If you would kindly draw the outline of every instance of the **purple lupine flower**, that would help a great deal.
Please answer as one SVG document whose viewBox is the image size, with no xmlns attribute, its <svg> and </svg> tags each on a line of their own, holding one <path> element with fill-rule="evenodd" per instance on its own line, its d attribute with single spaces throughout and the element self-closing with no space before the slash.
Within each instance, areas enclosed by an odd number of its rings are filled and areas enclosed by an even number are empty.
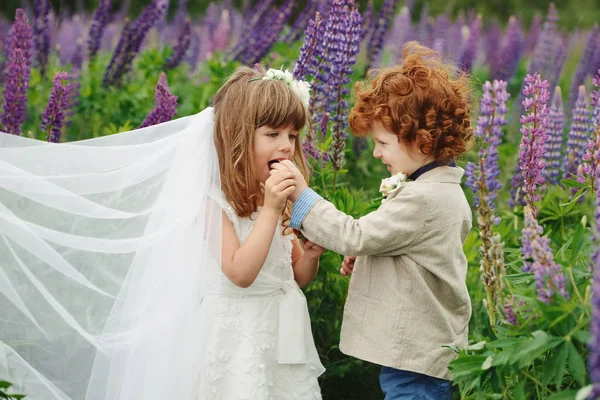
<svg viewBox="0 0 600 400">
<path fill-rule="evenodd" d="M 596 127 L 600 126 L 600 90 L 593 90 L 591 96 L 591 104 L 593 109 L 592 114 L 593 122 Z M 594 86 L 600 87 L 600 69 L 598 69 L 595 74 L 593 81 Z"/>
<path fill-rule="evenodd" d="M 505 303 L 504 308 L 505 318 L 506 322 L 507 322 L 513 325 L 517 325 L 518 324 L 518 320 L 514 311 L 514 296 L 513 296 Z"/>
<path fill-rule="evenodd" d="M 500 80 L 508 81 L 513 77 L 517 70 L 523 49 L 523 34 L 520 22 L 517 17 L 511 16 L 509 19 L 509 23 L 504 36 L 499 54 L 499 59 L 497 64 L 497 68 L 491 75 Z"/>
<path fill-rule="evenodd" d="M 97 53 L 100 47 L 100 43 L 102 36 L 110 17 L 111 4 L 112 0 L 100 0 L 98 6 L 93 15 L 88 35 L 88 45 L 87 54 L 89 59 L 92 59 Z"/>
<path fill-rule="evenodd" d="M 552 67 L 552 63 L 558 42 L 557 26 L 559 19 L 558 12 L 554 4 L 555 3 L 550 3 L 549 10 L 532 59 L 529 68 L 529 74 L 537 73 L 545 77 L 549 76 L 549 71 Z"/>
<path fill-rule="evenodd" d="M 411 17 L 409 7 L 404 6 L 398 14 L 394 18 L 391 31 L 385 41 L 384 49 L 390 49 L 392 53 L 392 57 L 390 57 L 390 63 L 397 64 L 401 62 L 402 54 L 401 50 L 403 45 L 407 40 L 411 26 Z"/>
<path fill-rule="evenodd" d="M 588 73 L 594 78 L 597 72 L 599 68 L 600 70 L 600 35 L 599 35 L 596 40 L 596 44 L 593 55 L 590 62 L 589 67 L 589 71 Z"/>
<path fill-rule="evenodd" d="M 308 26 L 309 22 L 315 14 L 317 12 L 318 4 L 315 0 L 308 0 L 306 5 L 302 10 L 299 16 L 297 16 L 287 35 L 280 41 L 286 43 L 291 43 L 296 41 L 301 38 L 302 34 L 304 33 Z"/>
<path fill-rule="evenodd" d="M 230 35 L 232 28 L 230 18 L 230 11 L 226 8 L 222 13 L 219 22 L 216 29 L 214 33 L 213 40 L 211 46 L 211 52 L 213 53 L 217 51 L 224 51 L 227 47 L 229 43 Z"/>
<path fill-rule="evenodd" d="M 443 57 L 450 57 L 449 53 L 448 55 L 446 42 L 448 41 L 448 33 L 451 27 L 450 19 L 447 13 L 438 15 L 433 24 L 432 31 L 432 36 L 433 44 L 432 48 L 436 51 Z"/>
<path fill-rule="evenodd" d="M 27 92 L 31 68 L 33 44 L 33 33 L 25 12 L 21 9 L 17 9 L 15 20 L 11 27 L 10 32 L 11 39 L 10 44 L 10 51 L 6 73 L 4 77 L 2 109 L 3 113 L 0 117 L 0 123 L 2 130 L 9 133 L 19 135 L 21 134 L 21 126 L 25 119 L 25 114 L 27 98 Z"/>
<path fill-rule="evenodd" d="M 556 85 L 552 102 L 548 115 L 548 138 L 545 144 L 545 150 L 544 159 L 546 166 L 544 177 L 550 184 L 558 184 L 561 175 L 563 138 L 565 121 L 565 117 L 563 109 L 562 92 L 560 87 Z"/>
<path fill-rule="evenodd" d="M 243 31 L 241 33 L 238 41 L 228 54 L 231 59 L 240 59 L 244 58 L 243 53 L 248 51 L 248 48 L 256 45 L 261 40 L 265 40 L 255 35 L 260 33 L 262 28 L 268 29 L 267 25 L 272 21 L 268 19 L 272 19 L 272 14 L 270 11 L 275 0 L 264 0 L 258 2 L 255 6 L 249 13 L 245 14 Z M 208 13 L 205 19 L 205 25 L 210 22 L 208 19 Z M 214 32 L 214 28 L 213 30 L 209 30 L 209 32 Z M 215 17 L 215 27 L 217 22 Z"/>
<path fill-rule="evenodd" d="M 69 102 L 66 120 L 67 120 L 67 126 L 70 126 L 72 120 L 71 118 L 75 113 L 76 108 L 78 104 L 81 85 L 81 73 L 83 62 L 83 38 L 77 38 L 75 49 L 71 61 L 71 81 L 72 89 L 69 98 Z"/>
<path fill-rule="evenodd" d="M 519 166 L 522 178 L 522 189 L 525 202 L 533 211 L 537 216 L 537 209 L 534 203 L 539 200 L 536 190 L 537 186 L 544 183 L 543 172 L 545 165 L 543 158 L 545 151 L 544 146 L 547 139 L 548 119 L 548 114 L 549 110 L 547 106 L 549 100 L 548 81 L 542 81 L 539 74 L 529 75 L 525 76 L 525 86 L 523 90 L 523 95 L 528 96 L 523 102 L 523 106 L 528 114 L 521 116 L 520 121 L 522 125 L 520 130 L 523 135 L 520 146 L 519 155 Z"/>
<path fill-rule="evenodd" d="M 592 183 L 592 190 L 598 190 L 594 186 L 598 178 L 598 171 L 600 163 L 600 106 L 599 102 L 600 98 L 600 94 L 598 90 L 592 92 L 592 104 L 594 108 L 593 118 L 594 124 L 594 133 L 587 143 L 585 153 L 583 157 L 583 163 L 578 178 L 579 182 L 583 183 L 587 178 Z M 596 87 L 600 87 L 600 69 L 593 82 Z"/>
<path fill-rule="evenodd" d="M 599 43 L 600 31 L 597 21 L 590 32 L 576 71 L 573 77 L 569 99 L 568 108 L 572 109 L 578 97 L 579 87 L 584 84 L 585 79 L 590 71 L 590 65 L 593 61 L 594 52 Z"/>
<path fill-rule="evenodd" d="M 165 69 L 170 69 L 174 68 L 180 64 L 189 48 L 191 41 L 191 21 L 189 17 L 185 19 L 185 24 L 183 29 L 179 37 L 171 55 L 170 55 L 165 64 Z"/>
<path fill-rule="evenodd" d="M 134 59 L 139 52 L 144 38 L 150 29 L 165 15 L 168 3 L 168 0 L 153 0 L 142 12 L 135 22 L 129 22 L 126 20 L 120 40 L 105 73 L 103 83 L 104 87 L 119 83 L 122 76 L 128 72 Z"/>
<path fill-rule="evenodd" d="M 480 148 L 478 165 L 468 162 L 466 170 L 467 180 L 466 185 L 474 191 L 474 205 L 477 209 L 478 215 L 477 221 L 482 244 L 480 248 L 480 270 L 482 279 L 487 296 L 486 310 L 489 316 L 491 325 L 495 327 L 496 313 L 496 304 L 502 303 L 502 277 L 504 273 L 504 258 L 503 245 L 499 235 L 494 234 L 494 226 L 500 222 L 500 218 L 494 214 L 495 204 L 498 191 L 501 187 L 499 179 L 500 172 L 498 164 L 498 154 L 497 147 L 501 142 L 502 134 L 502 128 L 507 122 L 505 118 L 508 111 L 506 105 L 509 95 L 506 90 L 507 84 L 502 81 L 494 81 L 492 85 L 488 80 L 483 86 L 484 91 L 480 105 L 480 114 L 475 132 L 476 136 L 482 139 L 482 144 Z"/>
<path fill-rule="evenodd" d="M 128 18 L 125 18 L 123 27 L 119 41 L 105 72 L 103 79 L 103 85 L 105 88 L 117 82 L 125 72 L 127 60 L 127 49 L 131 40 L 132 30 L 134 26 L 134 22 L 129 20 Z"/>
<path fill-rule="evenodd" d="M 269 51 L 277 41 L 287 21 L 290 17 L 296 4 L 294 0 L 286 0 L 279 8 L 274 10 L 267 15 L 264 21 L 260 23 L 248 38 L 244 38 L 247 42 L 245 48 L 236 58 L 245 64 L 252 65 L 260 61 Z"/>
<path fill-rule="evenodd" d="M 42 76 L 45 76 L 45 72 L 48 61 L 50 46 L 50 34 L 49 30 L 48 17 L 51 10 L 51 6 L 48 0 L 35 0 L 34 14 L 35 20 L 33 30 L 34 30 L 35 46 L 37 54 L 37 62 L 39 63 Z"/>
<path fill-rule="evenodd" d="M 559 48 L 561 39 L 558 33 L 557 27 L 559 18 L 557 10 L 554 3 L 550 3 L 549 10 L 533 55 L 530 60 L 527 74 L 532 75 L 536 73 L 544 77 L 550 82 L 554 82 L 556 72 L 554 64 L 557 55 L 557 49 Z M 519 114 L 523 114 L 523 90 L 525 83 L 524 81 L 516 104 L 515 111 Z"/>
<path fill-rule="evenodd" d="M 579 92 L 571 120 L 570 129 L 568 135 L 563 166 L 565 173 L 564 178 L 572 178 L 578 175 L 578 169 L 586 152 L 586 145 L 592 138 L 593 127 L 591 114 L 588 103 L 585 86 L 581 85 L 579 88 Z"/>
<path fill-rule="evenodd" d="M 554 87 L 557 86 L 562 73 L 563 67 L 567 58 L 568 54 L 570 38 L 566 36 L 557 35 L 556 41 L 556 45 L 554 51 L 555 53 L 554 58 L 549 69 L 547 77 L 550 87 Z"/>
<path fill-rule="evenodd" d="M 485 45 L 486 57 L 485 61 L 489 66 L 490 70 L 492 73 L 492 77 L 499 79 L 495 74 L 498 69 L 502 35 L 500 25 L 494 20 L 491 25 L 487 30 L 485 34 Z M 510 25 L 510 19 L 509 21 L 509 27 Z"/>
<path fill-rule="evenodd" d="M 316 12 L 315 19 L 310 20 L 305 31 L 304 43 L 300 51 L 300 54 L 293 68 L 293 74 L 295 79 L 304 81 L 307 75 L 315 76 L 319 65 L 319 61 L 323 56 L 323 47 L 325 23 L 320 14 Z"/>
<path fill-rule="evenodd" d="M 373 2 L 373 0 L 368 0 L 365 10 L 362 14 L 363 18 L 363 40 L 369 40 L 374 30 L 376 21 L 375 18 L 375 12 Z"/>
<path fill-rule="evenodd" d="M 507 124 L 506 117 L 508 110 L 506 105 L 509 95 L 506 89 L 508 84 L 503 81 L 495 81 L 491 83 L 487 80 L 482 87 L 484 91 L 480 103 L 480 114 L 475 132 L 476 136 L 482 139 L 482 143 L 479 153 L 479 165 L 468 166 L 467 180 L 466 185 L 472 189 L 474 193 L 480 194 L 491 211 L 495 209 L 495 201 L 502 186 L 499 180 L 498 152 L 497 147 L 501 144 L 503 132 L 502 127 Z M 478 194 L 474 198 L 474 204 L 477 208 L 481 202 Z"/>
<path fill-rule="evenodd" d="M 429 17 L 429 8 L 426 2 L 422 7 L 419 22 L 417 28 L 417 39 L 423 46 L 431 47 L 432 41 L 433 41 L 432 34 L 432 28 L 430 24 Z"/>
<path fill-rule="evenodd" d="M 47 106 L 42 116 L 41 130 L 45 133 L 47 141 L 55 143 L 59 142 L 63 125 L 70 99 L 70 93 L 72 89 L 72 84 L 67 82 L 71 79 L 67 72 L 59 72 L 54 75 L 52 90 Z"/>
<path fill-rule="evenodd" d="M 592 295 L 592 316 L 590 322 L 590 331 L 591 337 L 588 346 L 589 350 L 588 363 L 590 378 L 593 388 L 589 398 L 594 399 L 600 398 L 600 170 L 596 172 L 596 193 L 595 223 L 593 239 L 595 250 L 592 257 L 592 262 L 591 269 L 593 272 Z"/>
<path fill-rule="evenodd" d="M 373 67 L 379 66 L 385 38 L 391 23 L 392 17 L 394 16 L 398 0 L 384 0 L 383 4 L 378 14 L 374 25 L 374 29 L 367 46 L 367 61 L 366 70 L 367 70 Z M 334 9 L 332 5 L 332 10 Z"/>
<path fill-rule="evenodd" d="M 543 235 L 543 229 L 539 224 L 535 216 L 535 209 L 529 204 L 524 207 L 525 226 L 522 232 L 523 243 L 521 250 L 523 254 L 524 262 L 522 269 L 525 272 L 533 272 L 536 283 L 536 288 L 539 300 L 545 303 L 550 303 L 550 301 L 555 294 L 559 294 L 568 300 L 568 294 L 565 288 L 565 278 L 560 267 L 554 260 L 553 252 L 550 246 L 550 239 Z"/>
<path fill-rule="evenodd" d="M 524 52 L 527 54 L 532 54 L 536 48 L 540 34 L 541 34 L 543 18 L 541 14 L 536 13 L 532 20 L 524 45 Z"/>
<path fill-rule="evenodd" d="M 469 28 L 469 32 L 467 40 L 464 42 L 464 46 L 460 58 L 459 56 L 458 65 L 461 70 L 467 73 L 471 71 L 471 67 L 478 49 L 478 44 L 479 44 L 482 21 L 481 15 L 478 15 Z"/>
<path fill-rule="evenodd" d="M 158 124 L 169 121 L 174 117 L 176 113 L 177 101 L 178 97 L 173 95 L 170 91 L 167 82 L 165 73 L 163 71 L 156 86 L 156 91 L 155 95 L 156 103 L 155 107 L 146 117 L 142 123 L 138 128 L 142 128 Z"/>
<path fill-rule="evenodd" d="M 349 94 L 349 90 L 346 86 L 350 81 L 350 77 L 354 72 L 352 68 L 356 60 L 354 56 L 358 55 L 362 29 L 362 18 L 357 9 L 353 7 L 353 0 L 349 0 L 351 7 L 337 8 L 332 7 L 329 20 L 334 24 L 336 34 L 330 46 L 330 52 L 326 54 L 331 67 L 329 78 L 329 110 L 332 122 L 332 141 L 330 149 L 332 164 L 336 172 L 343 167 L 345 145 L 347 136 L 346 129 L 348 125 L 347 117 L 348 105 L 346 98 Z"/>
</svg>

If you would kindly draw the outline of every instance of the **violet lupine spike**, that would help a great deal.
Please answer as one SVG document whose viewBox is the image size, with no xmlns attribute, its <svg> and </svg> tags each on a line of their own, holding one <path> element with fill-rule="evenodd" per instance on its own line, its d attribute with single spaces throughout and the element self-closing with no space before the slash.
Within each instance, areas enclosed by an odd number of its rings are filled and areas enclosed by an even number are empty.
<svg viewBox="0 0 600 400">
<path fill-rule="evenodd" d="M 118 44 L 111 58 L 104 75 L 103 80 L 103 86 L 106 88 L 111 85 L 116 83 L 124 73 L 128 55 L 127 50 L 131 38 L 134 22 L 129 20 L 128 18 L 125 18 L 123 27 Z"/>
<path fill-rule="evenodd" d="M 347 134 L 346 131 L 348 124 L 347 118 L 348 104 L 346 99 L 349 94 L 349 90 L 346 86 L 350 81 L 350 76 L 354 73 L 353 69 L 359 49 L 362 30 L 362 17 L 351 0 L 350 2 L 351 8 L 344 7 L 341 17 L 340 24 L 337 25 L 338 33 L 334 40 L 336 44 L 331 46 L 331 52 L 326 55 L 331 65 L 329 81 L 330 88 L 329 105 L 330 117 L 333 122 L 331 131 L 332 141 L 329 151 L 331 155 L 332 164 L 336 172 L 343 166 Z"/>
<path fill-rule="evenodd" d="M 102 36 L 110 18 L 110 13 L 112 1 L 110 0 L 99 0 L 99 4 L 93 15 L 88 35 L 88 46 L 87 51 L 88 59 L 91 59 L 95 57 L 99 49 Z"/>
<path fill-rule="evenodd" d="M 325 22 L 319 13 L 316 13 L 315 18 L 310 20 L 304 34 L 304 43 L 300 51 L 300 54 L 293 68 L 293 75 L 296 80 L 305 80 L 307 75 L 315 76 L 319 65 L 319 61 L 323 56 L 323 47 Z"/>
<path fill-rule="evenodd" d="M 385 48 L 391 49 L 392 55 L 390 58 L 391 63 L 400 64 L 402 57 L 402 52 L 401 50 L 402 46 L 407 40 L 411 27 L 411 17 L 409 8 L 404 5 L 394 18 L 391 31 L 386 40 Z"/>
<path fill-rule="evenodd" d="M 502 35 L 500 25 L 494 20 L 491 25 L 487 30 L 485 34 L 485 40 L 486 62 L 489 66 L 492 76 L 496 79 L 501 79 L 496 76 L 496 71 L 498 70 L 499 60 L 501 45 Z"/>
<path fill-rule="evenodd" d="M 229 44 L 232 29 L 231 20 L 231 15 L 229 9 L 224 9 L 221 14 L 219 22 L 214 33 L 212 42 L 211 47 L 211 52 L 222 52 L 226 50 Z"/>
<path fill-rule="evenodd" d="M 52 90 L 47 106 L 42 116 L 41 130 L 45 135 L 47 141 L 56 143 L 60 142 L 61 130 L 64 124 L 67 110 L 69 106 L 72 84 L 68 82 L 71 78 L 67 72 L 59 72 L 54 75 Z"/>
<path fill-rule="evenodd" d="M 293 24 L 290 28 L 289 32 L 281 41 L 285 43 L 291 43 L 296 41 L 300 39 L 307 28 L 310 20 L 312 19 L 317 11 L 318 2 L 312 0 L 308 0 L 307 4 L 296 19 Z"/>
<path fill-rule="evenodd" d="M 600 34 L 596 42 L 596 46 L 594 51 L 593 56 L 590 62 L 589 68 L 589 72 L 588 73 L 594 78 L 597 72 L 600 67 Z"/>
<path fill-rule="evenodd" d="M 554 3 L 550 3 L 549 10 L 532 59 L 530 63 L 529 70 L 529 74 L 537 73 L 545 77 L 549 76 L 549 72 L 552 66 L 558 40 L 558 33 L 557 35 L 559 16 Z"/>
<path fill-rule="evenodd" d="M 37 57 L 37 61 L 40 67 L 41 75 L 45 76 L 46 67 L 48 62 L 48 58 L 50 49 L 50 34 L 48 18 L 51 10 L 51 6 L 48 0 L 35 0 L 34 15 L 35 16 L 34 31 L 35 44 Z"/>
<path fill-rule="evenodd" d="M 375 23 L 375 13 L 374 9 L 373 0 L 368 0 L 366 8 L 362 15 L 363 17 L 363 40 L 369 40 L 374 29 Z"/>
<path fill-rule="evenodd" d="M 260 24 L 247 40 L 247 44 L 244 50 L 239 55 L 237 59 L 248 65 L 252 65 L 259 62 L 269 51 L 277 41 L 287 21 L 290 17 L 296 4 L 294 0 L 286 0 L 279 8 L 274 10 L 266 16 L 264 21 Z"/>
<path fill-rule="evenodd" d="M 458 61 L 458 65 L 461 70 L 468 73 L 470 72 L 475 56 L 477 52 L 480 38 L 481 31 L 482 19 L 481 15 L 478 15 L 469 28 L 469 35 L 467 39 L 464 43 L 465 44 L 462 51 L 461 55 Z"/>
<path fill-rule="evenodd" d="M 170 91 L 167 82 L 165 73 L 163 71 L 156 86 L 156 91 L 155 95 L 156 103 L 155 107 L 146 117 L 138 129 L 158 124 L 169 121 L 176 115 L 177 109 L 176 111 L 178 97 L 173 95 Z"/>
<path fill-rule="evenodd" d="M 542 14 L 536 13 L 532 20 L 530 27 L 525 40 L 524 47 L 524 52 L 527 54 L 532 54 L 535 50 L 542 28 L 543 19 Z"/>
<path fill-rule="evenodd" d="M 578 96 L 579 86 L 584 84 L 585 79 L 590 71 L 590 66 L 593 62 L 594 53 L 598 45 L 600 36 L 600 30 L 597 21 L 590 32 L 576 71 L 573 77 L 568 105 L 569 109 L 572 109 Z"/>
<path fill-rule="evenodd" d="M 525 202 L 537 216 L 537 209 L 535 204 L 539 199 L 536 190 L 538 185 L 544 184 L 543 172 L 545 165 L 543 159 L 545 151 L 544 147 L 547 139 L 548 119 L 548 103 L 549 99 L 548 82 L 541 79 L 539 74 L 525 76 L 523 94 L 527 96 L 523 102 L 526 114 L 520 117 L 522 138 L 519 153 L 519 166 L 522 178 L 521 186 Z"/>
<path fill-rule="evenodd" d="M 566 36 L 557 35 L 557 40 L 555 50 L 555 54 L 548 73 L 547 77 L 550 87 L 554 87 L 557 86 L 561 76 L 564 65 L 568 55 L 569 46 L 570 38 Z"/>
<path fill-rule="evenodd" d="M 21 126 L 25 119 L 25 114 L 27 99 L 27 92 L 31 70 L 33 43 L 33 32 L 26 15 L 22 9 L 17 9 L 15 20 L 10 29 L 11 41 L 9 59 L 8 57 L 6 72 L 4 76 L 2 108 L 3 112 L 0 116 L 0 128 L 7 133 L 21 135 Z"/>
<path fill-rule="evenodd" d="M 424 4 L 421 12 L 417 28 L 417 40 L 422 44 L 430 48 L 433 40 L 432 37 L 432 28 L 429 21 L 429 9 L 427 4 Z"/>
<path fill-rule="evenodd" d="M 592 257 L 592 264 L 590 268 L 593 272 L 592 291 L 592 315 L 590 321 L 590 333 L 591 337 L 588 346 L 589 351 L 588 362 L 588 367 L 591 381 L 593 388 L 589 398 L 594 399 L 600 398 L 600 170 L 596 170 L 596 175 L 595 224 L 594 233 L 592 238 L 595 250 Z"/>
<path fill-rule="evenodd" d="M 556 86 L 554 92 L 551 106 L 548 115 L 549 124 L 548 125 L 548 138 L 545 145 L 545 149 L 544 160 L 546 165 L 544 178 L 551 184 L 558 184 L 561 177 L 562 163 L 562 152 L 564 131 L 565 119 L 565 115 L 563 110 L 562 93 L 560 86 Z"/>
<path fill-rule="evenodd" d="M 559 266 L 554 260 L 553 252 L 550 246 L 550 239 L 543 235 L 543 229 L 539 224 L 535 215 L 536 211 L 529 204 L 524 207 L 525 226 L 522 232 L 522 239 L 523 243 L 521 249 L 523 254 L 524 264 L 522 268 L 523 272 L 533 272 L 536 284 L 536 288 L 539 300 L 548 304 L 553 297 L 558 294 L 568 299 L 568 294 L 565 288 L 566 279 Z"/>
<path fill-rule="evenodd" d="M 597 181 L 600 162 L 600 94 L 598 90 L 594 90 L 592 93 L 592 99 L 594 128 L 592 137 L 588 141 L 583 159 L 583 163 L 578 178 L 579 182 L 584 183 L 588 178 L 592 185 L 592 190 L 596 190 L 599 188 L 595 186 Z M 593 80 L 593 84 L 598 88 L 600 85 L 600 69 Z"/>
<path fill-rule="evenodd" d="M 465 171 L 467 178 L 466 185 L 474 191 L 474 205 L 477 209 L 479 230 L 482 243 L 480 250 L 481 259 L 480 264 L 480 270 L 487 297 L 486 310 L 490 319 L 491 327 L 495 326 L 497 304 L 502 304 L 502 278 L 504 274 L 504 260 L 503 245 L 499 236 L 494 233 L 494 226 L 501 221 L 494 213 L 495 203 L 501 184 L 499 180 L 498 152 L 497 147 L 501 142 L 503 133 L 502 128 L 507 122 L 505 117 L 508 111 L 506 104 L 509 97 L 506 81 L 494 81 L 492 85 L 488 80 L 483 86 L 484 91 L 480 104 L 480 114 L 475 132 L 476 136 L 483 140 L 480 148 L 478 165 L 469 162 Z"/>
<path fill-rule="evenodd" d="M 127 73 L 131 67 L 131 64 L 139 52 L 143 41 L 149 30 L 165 15 L 168 3 L 167 0 L 153 0 L 142 12 L 135 22 L 126 22 L 118 45 L 112 57 L 104 77 L 103 86 L 106 87 L 119 83 L 123 75 Z"/>
<path fill-rule="evenodd" d="M 554 3 L 550 3 L 549 10 L 533 54 L 530 60 L 528 71 L 530 75 L 537 73 L 547 79 L 550 83 L 555 81 L 554 75 L 556 71 L 553 71 L 555 58 L 558 46 L 560 46 L 560 37 L 558 34 L 558 22 L 559 18 L 557 10 Z M 522 86 L 521 91 L 517 100 L 515 111 L 519 114 L 523 114 L 523 109 L 522 105 L 523 97 L 522 91 L 524 86 Z"/>
<path fill-rule="evenodd" d="M 600 90 L 593 90 L 591 94 L 592 116 L 594 126 L 596 127 L 600 126 Z M 600 88 L 600 68 L 595 73 L 593 80 L 593 85 Z"/>
<path fill-rule="evenodd" d="M 166 69 L 172 69 L 179 65 L 183 59 L 186 53 L 190 46 L 191 40 L 191 21 L 189 17 L 187 17 L 183 28 L 175 46 L 172 53 L 167 60 L 165 66 Z"/>
<path fill-rule="evenodd" d="M 268 19 L 272 17 L 270 11 L 275 0 L 262 0 L 257 3 L 247 15 L 244 21 L 244 27 L 239 40 L 231 50 L 228 56 L 232 59 L 237 59 L 242 57 L 242 53 L 246 52 L 248 48 L 256 45 L 260 38 L 255 37 L 261 30 L 261 25 L 266 25 Z M 209 32 L 215 32 L 213 30 Z"/>
<path fill-rule="evenodd" d="M 385 38 L 391 23 L 392 17 L 394 16 L 396 7 L 398 3 L 398 0 L 384 0 L 383 4 L 378 14 L 375 23 L 373 32 L 369 40 L 367 48 L 367 61 L 366 70 L 370 69 L 370 68 L 379 66 Z"/>
<path fill-rule="evenodd" d="M 578 92 L 578 97 L 573 110 L 571 120 L 570 129 L 568 134 L 563 167 L 565 173 L 564 178 L 572 178 L 578 175 L 578 171 L 579 167 L 582 163 L 582 159 L 585 159 L 586 147 L 592 138 L 593 128 L 592 118 L 586 93 L 585 86 L 581 85 Z"/>
<path fill-rule="evenodd" d="M 496 70 L 492 74 L 496 79 L 503 80 L 508 82 L 513 77 L 517 70 L 520 59 L 523 52 L 524 42 L 524 38 L 519 19 L 515 16 L 511 16 L 502 43 Z"/>
</svg>

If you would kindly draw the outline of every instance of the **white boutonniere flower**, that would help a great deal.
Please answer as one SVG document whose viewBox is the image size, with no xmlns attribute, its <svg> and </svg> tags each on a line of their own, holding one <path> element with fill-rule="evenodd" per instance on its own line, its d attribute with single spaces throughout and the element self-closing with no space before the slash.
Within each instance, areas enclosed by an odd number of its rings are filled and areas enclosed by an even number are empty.
<svg viewBox="0 0 600 400">
<path fill-rule="evenodd" d="M 387 197 L 398 190 L 401 186 L 404 181 L 405 183 L 407 179 L 407 175 L 401 172 L 395 174 L 388 178 L 382 179 L 381 185 L 379 190 L 384 197 Z"/>
</svg>

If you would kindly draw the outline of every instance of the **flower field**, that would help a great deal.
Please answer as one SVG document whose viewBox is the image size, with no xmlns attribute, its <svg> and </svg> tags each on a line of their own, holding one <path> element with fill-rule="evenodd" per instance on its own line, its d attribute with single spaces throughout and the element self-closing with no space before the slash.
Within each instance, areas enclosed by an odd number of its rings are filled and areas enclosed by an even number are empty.
<svg viewBox="0 0 600 400">
<path fill-rule="evenodd" d="M 365 78 L 368 70 L 400 63 L 403 44 L 414 39 L 436 50 L 460 72 L 470 73 L 473 92 L 471 121 L 477 138 L 475 147 L 456 163 L 465 169 L 464 190 L 473 207 L 473 227 L 464 248 L 470 265 L 467 280 L 473 308 L 467 349 L 454 349 L 459 356 L 451 365 L 455 399 L 600 399 L 600 267 L 600 149 L 600 28 L 564 30 L 558 9 L 551 3 L 544 13 L 524 22 L 518 14 L 499 22 L 467 9 L 433 15 L 426 6 L 417 8 L 414 1 L 385 0 L 376 8 L 370 0 L 358 5 L 352 0 L 308 0 L 301 4 L 293 0 L 244 2 L 240 9 L 227 0 L 210 4 L 203 15 L 190 17 L 185 0 L 169 8 L 168 0 L 152 0 L 137 17 L 127 17 L 128 1 L 117 7 L 109 0 L 99 0 L 94 13 L 57 13 L 53 0 L 35 0 L 31 9 L 24 5 L 8 20 L 0 18 L 0 131 L 53 142 L 66 142 L 114 134 L 194 114 L 207 107 L 219 86 L 237 66 L 258 64 L 290 70 L 296 79 L 311 82 L 310 123 L 301 140 L 312 170 L 311 186 L 343 211 L 358 218 L 379 207 L 382 198 L 378 191 L 382 179 L 390 177 L 382 164 L 371 156 L 373 143 L 350 135 L 347 119 L 355 83 Z M 325 252 L 317 278 L 305 289 L 317 348 L 327 372 L 320 379 L 324 399 L 381 399 L 377 366 L 345 356 L 338 350 L 339 332 L 349 279 L 339 274 L 342 255 Z M 0 381 L 0 399 L 5 389 Z"/>
</svg>

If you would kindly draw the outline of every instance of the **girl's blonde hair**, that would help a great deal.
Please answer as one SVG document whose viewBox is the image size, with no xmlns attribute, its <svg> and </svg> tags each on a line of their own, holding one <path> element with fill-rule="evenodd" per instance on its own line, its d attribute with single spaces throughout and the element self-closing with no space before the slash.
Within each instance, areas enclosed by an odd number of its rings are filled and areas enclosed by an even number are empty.
<svg viewBox="0 0 600 400">
<path fill-rule="evenodd" d="M 254 133 L 260 126 L 275 128 L 292 126 L 299 132 L 307 123 L 307 110 L 300 99 L 283 80 L 263 79 L 265 70 L 239 67 L 227 80 L 215 95 L 213 101 L 215 120 L 215 132 L 214 139 L 220 167 L 221 186 L 226 198 L 240 217 L 248 217 L 257 210 L 261 190 L 254 166 Z M 308 177 L 307 169 L 300 142 L 296 140 L 294 146 L 294 155 L 292 159 L 307 180 Z M 286 226 L 291 214 L 291 204 L 289 200 L 283 213 Z"/>
</svg>

